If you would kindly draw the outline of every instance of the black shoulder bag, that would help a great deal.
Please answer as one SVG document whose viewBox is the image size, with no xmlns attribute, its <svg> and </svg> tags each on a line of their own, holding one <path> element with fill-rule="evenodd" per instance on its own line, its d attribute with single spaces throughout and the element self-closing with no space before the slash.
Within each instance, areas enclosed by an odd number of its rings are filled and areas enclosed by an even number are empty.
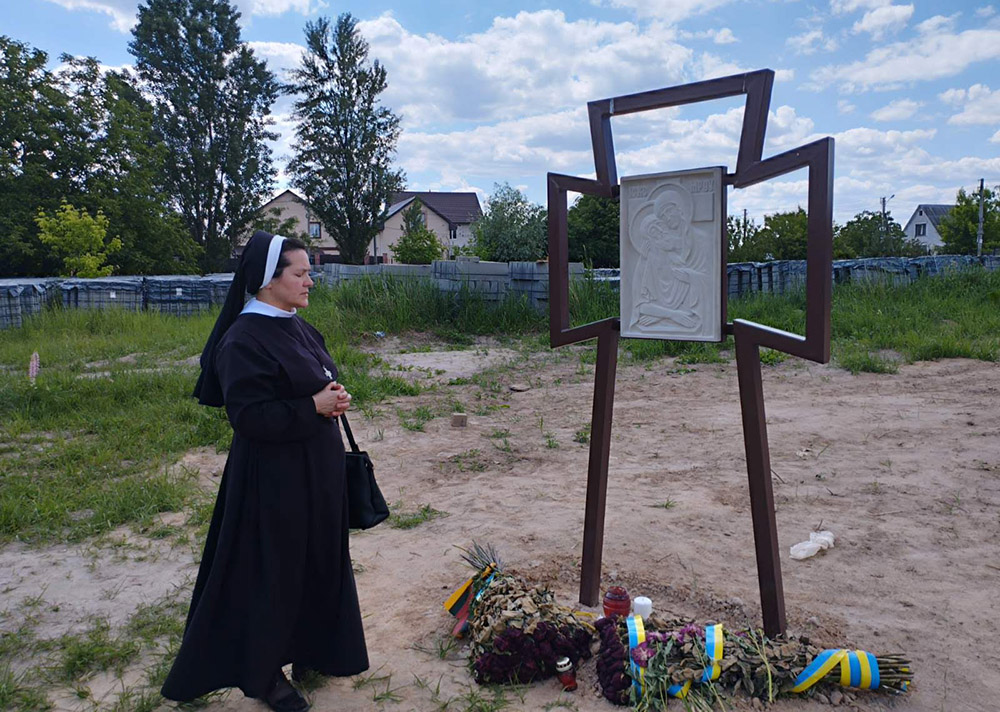
<svg viewBox="0 0 1000 712">
<path fill-rule="evenodd" d="M 341 414 L 340 419 L 351 448 L 346 453 L 346 479 L 349 503 L 349 528 L 354 529 L 369 529 L 384 521 L 389 515 L 389 509 L 375 479 L 373 463 L 366 451 L 359 450 L 345 414 Z"/>
</svg>

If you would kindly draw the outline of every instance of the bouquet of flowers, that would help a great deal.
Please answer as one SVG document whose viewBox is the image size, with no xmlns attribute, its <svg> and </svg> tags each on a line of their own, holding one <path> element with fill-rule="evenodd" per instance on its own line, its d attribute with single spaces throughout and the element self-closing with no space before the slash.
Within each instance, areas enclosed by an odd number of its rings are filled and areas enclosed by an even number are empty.
<svg viewBox="0 0 1000 712">
<path fill-rule="evenodd" d="M 690 708 L 711 710 L 723 690 L 734 692 L 741 690 L 746 694 L 769 702 L 781 694 L 808 693 L 818 685 L 839 684 L 843 686 L 902 693 L 908 689 L 913 677 L 909 661 L 902 655 L 876 656 L 862 651 L 822 650 L 803 638 L 768 638 L 759 630 L 749 629 L 723 634 L 721 626 L 712 626 L 711 636 L 702 626 L 652 618 L 644 622 L 644 641 L 630 643 L 626 619 L 617 617 L 597 621 L 602 643 L 598 663 L 598 675 L 605 697 L 618 704 L 632 704 L 641 711 L 664 709 L 669 698 L 684 698 Z"/>
<path fill-rule="evenodd" d="M 545 588 L 529 586 L 523 579 L 505 571 L 493 548 L 474 545 L 471 550 L 466 550 L 465 560 L 479 572 L 470 581 L 468 613 L 468 631 L 471 644 L 470 664 L 476 681 L 480 683 L 525 683 L 556 675 L 556 660 L 567 656 L 573 664 L 590 657 L 593 628 L 570 609 L 557 604 L 553 593 Z"/>
</svg>

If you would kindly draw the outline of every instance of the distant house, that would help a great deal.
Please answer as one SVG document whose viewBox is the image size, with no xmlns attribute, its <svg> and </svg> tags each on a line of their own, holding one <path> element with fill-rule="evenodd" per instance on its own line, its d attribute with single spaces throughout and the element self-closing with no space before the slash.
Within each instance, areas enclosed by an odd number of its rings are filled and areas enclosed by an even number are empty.
<svg viewBox="0 0 1000 712">
<path fill-rule="evenodd" d="M 261 216 L 266 218 L 273 217 L 281 223 L 292 217 L 295 221 L 295 233 L 306 233 L 311 237 L 313 251 L 325 256 L 330 255 L 339 256 L 339 250 L 336 244 L 324 229 L 318 217 L 312 215 L 303 199 L 291 189 L 287 189 L 266 203 L 261 208 Z"/>
<path fill-rule="evenodd" d="M 942 246 L 942 240 L 938 230 L 939 222 L 956 206 L 947 204 L 919 204 L 904 227 L 904 231 L 908 239 L 915 239 L 926 245 L 934 252 Z"/>
<path fill-rule="evenodd" d="M 420 199 L 425 226 L 437 236 L 449 257 L 454 255 L 457 248 L 467 246 L 472 240 L 471 225 L 483 214 L 476 192 L 411 192 L 407 191 L 393 195 L 382 227 L 369 249 L 370 254 L 377 254 L 387 263 L 392 261 L 392 248 L 403 234 L 403 213 L 416 199 Z"/>
</svg>

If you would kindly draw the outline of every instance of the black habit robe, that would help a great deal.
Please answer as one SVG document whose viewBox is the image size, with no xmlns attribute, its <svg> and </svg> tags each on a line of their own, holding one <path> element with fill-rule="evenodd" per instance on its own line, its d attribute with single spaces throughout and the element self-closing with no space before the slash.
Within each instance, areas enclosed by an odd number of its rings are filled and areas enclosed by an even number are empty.
<svg viewBox="0 0 1000 712">
<path fill-rule="evenodd" d="M 369 666 L 349 548 L 344 446 L 336 420 L 317 415 L 312 397 L 338 374 L 319 332 L 299 317 L 283 318 L 247 313 L 238 317 L 219 342 L 215 360 L 225 406 L 234 434 L 209 530 L 179 653 L 161 691 L 165 698 L 186 702 L 219 688 L 238 687 L 249 697 L 263 698 L 278 667 L 293 662 L 327 675 L 354 675 Z"/>
</svg>

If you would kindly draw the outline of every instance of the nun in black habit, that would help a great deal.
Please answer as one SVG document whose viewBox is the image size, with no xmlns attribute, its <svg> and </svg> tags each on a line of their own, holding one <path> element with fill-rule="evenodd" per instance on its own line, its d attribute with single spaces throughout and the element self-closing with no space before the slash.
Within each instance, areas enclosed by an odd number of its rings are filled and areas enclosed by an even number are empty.
<svg viewBox="0 0 1000 712">
<path fill-rule="evenodd" d="M 222 311 L 201 357 L 202 371 L 194 393 L 205 406 L 225 406 L 234 433 L 194 590 L 181 647 L 161 691 L 165 698 L 186 702 L 223 687 L 238 687 L 249 697 L 261 699 L 277 712 L 304 712 L 310 705 L 282 673 L 282 666 L 292 662 L 293 678 L 300 679 L 305 670 L 339 676 L 358 674 L 369 666 L 349 548 L 344 446 L 335 418 L 349 408 L 350 396 L 336 380 L 338 374 L 319 332 L 295 314 L 296 308 L 308 306 L 309 262 L 303 243 L 257 231 L 246 246 Z M 256 296 L 244 306 L 245 290 Z"/>
</svg>

